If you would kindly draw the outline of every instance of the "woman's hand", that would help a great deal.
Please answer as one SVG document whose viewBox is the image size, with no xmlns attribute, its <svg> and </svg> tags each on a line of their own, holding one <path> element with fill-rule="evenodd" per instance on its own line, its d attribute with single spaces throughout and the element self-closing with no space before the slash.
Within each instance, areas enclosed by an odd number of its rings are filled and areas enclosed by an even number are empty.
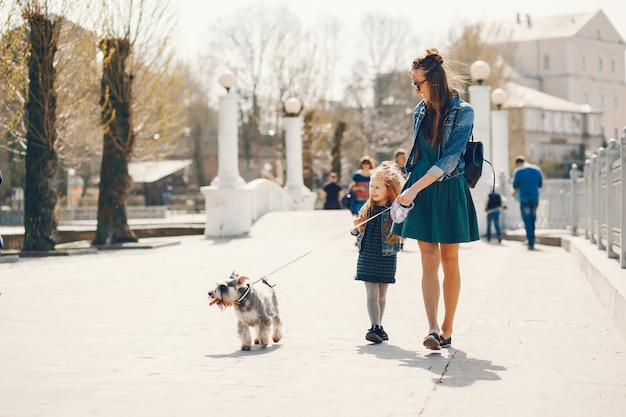
<svg viewBox="0 0 626 417">
<path fill-rule="evenodd" d="M 404 206 L 409 206 L 414 200 L 417 196 L 418 192 L 417 191 L 414 187 L 409 187 L 408 189 L 403 192 L 398 196 L 397 201 Z"/>
</svg>

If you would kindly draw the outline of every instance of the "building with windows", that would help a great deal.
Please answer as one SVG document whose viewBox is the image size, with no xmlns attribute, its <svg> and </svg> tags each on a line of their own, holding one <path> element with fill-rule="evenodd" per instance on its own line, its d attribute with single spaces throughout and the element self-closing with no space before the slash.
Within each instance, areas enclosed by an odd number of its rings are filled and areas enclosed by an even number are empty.
<svg viewBox="0 0 626 417">
<path fill-rule="evenodd" d="M 513 168 L 515 156 L 521 154 L 526 155 L 530 161 L 539 164 L 547 177 L 567 178 L 571 165 L 575 163 L 582 169 L 587 151 L 596 149 L 604 144 L 604 139 L 601 122 L 602 112 L 585 104 L 577 104 L 510 81 L 502 87 L 509 93 L 505 104 L 509 114 L 509 166 Z"/>
<path fill-rule="evenodd" d="M 517 19 L 509 22 L 498 22 L 497 36 L 490 35 L 488 41 L 493 44 L 515 45 L 515 71 L 519 76 L 514 82 L 573 103 L 586 105 L 601 112 L 600 128 L 605 140 L 620 137 L 623 128 L 626 124 L 626 72 L 625 59 L 626 45 L 623 39 L 603 11 L 598 9 L 590 12 L 556 16 L 538 17 L 518 14 Z M 595 136 L 598 127 L 596 117 L 592 116 L 588 122 L 589 133 Z"/>
</svg>

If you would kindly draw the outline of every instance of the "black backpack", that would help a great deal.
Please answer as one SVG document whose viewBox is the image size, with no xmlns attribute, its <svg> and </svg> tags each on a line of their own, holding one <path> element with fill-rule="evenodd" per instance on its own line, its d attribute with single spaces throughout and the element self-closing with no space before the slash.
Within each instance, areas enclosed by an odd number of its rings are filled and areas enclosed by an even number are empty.
<svg viewBox="0 0 626 417">
<path fill-rule="evenodd" d="M 499 194 L 494 191 L 493 191 L 488 195 L 487 210 L 498 208 L 502 205 L 502 200 L 500 194 Z"/>
<path fill-rule="evenodd" d="M 473 189 L 479 180 L 482 174 L 483 162 L 485 162 L 490 165 L 493 173 L 494 189 L 495 191 L 495 171 L 491 162 L 484 158 L 484 150 L 483 143 L 479 141 L 474 141 L 473 134 L 472 134 L 466 145 L 466 149 L 463 155 L 465 163 L 465 171 L 464 175 L 469 187 Z"/>
</svg>

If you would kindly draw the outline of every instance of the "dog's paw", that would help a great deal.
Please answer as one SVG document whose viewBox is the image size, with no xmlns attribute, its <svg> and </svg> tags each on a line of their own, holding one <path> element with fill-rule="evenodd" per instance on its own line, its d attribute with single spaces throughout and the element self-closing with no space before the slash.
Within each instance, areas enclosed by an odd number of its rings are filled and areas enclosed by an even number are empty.
<svg viewBox="0 0 626 417">
<path fill-rule="evenodd" d="M 242 345 L 241 350 L 246 351 L 250 351 L 251 349 L 251 345 Z"/>
<path fill-rule="evenodd" d="M 260 343 L 258 338 L 254 340 L 254 344 L 256 345 L 260 345 L 258 344 Z"/>
</svg>

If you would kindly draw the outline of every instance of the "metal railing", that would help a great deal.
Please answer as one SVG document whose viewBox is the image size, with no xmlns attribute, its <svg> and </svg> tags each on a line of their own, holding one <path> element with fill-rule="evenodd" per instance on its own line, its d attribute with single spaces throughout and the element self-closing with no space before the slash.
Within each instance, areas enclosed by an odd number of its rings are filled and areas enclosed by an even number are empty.
<svg viewBox="0 0 626 417">
<path fill-rule="evenodd" d="M 626 191 L 624 187 L 626 183 L 626 167 L 624 163 L 626 159 L 626 135 L 619 142 L 614 139 L 610 140 L 607 149 L 601 148 L 586 161 L 583 176 L 579 175 L 578 171 L 573 167 L 571 174 L 572 187 L 575 191 L 575 196 L 571 211 L 571 226 L 572 234 L 583 236 L 606 253 L 609 258 L 616 258 L 622 268 L 626 268 L 626 235 L 623 231 L 626 224 Z"/>
</svg>

